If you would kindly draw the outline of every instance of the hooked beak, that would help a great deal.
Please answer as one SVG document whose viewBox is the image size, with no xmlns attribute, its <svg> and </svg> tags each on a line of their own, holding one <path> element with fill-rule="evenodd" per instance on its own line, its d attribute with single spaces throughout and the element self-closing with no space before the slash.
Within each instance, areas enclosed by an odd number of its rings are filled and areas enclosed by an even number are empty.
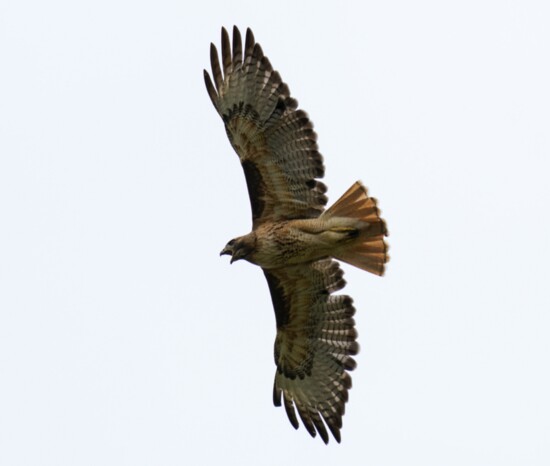
<svg viewBox="0 0 550 466">
<path fill-rule="evenodd" d="M 225 255 L 231 255 L 230 265 L 231 264 L 234 262 L 233 252 L 233 249 L 227 246 L 220 252 L 220 256 Z"/>
</svg>

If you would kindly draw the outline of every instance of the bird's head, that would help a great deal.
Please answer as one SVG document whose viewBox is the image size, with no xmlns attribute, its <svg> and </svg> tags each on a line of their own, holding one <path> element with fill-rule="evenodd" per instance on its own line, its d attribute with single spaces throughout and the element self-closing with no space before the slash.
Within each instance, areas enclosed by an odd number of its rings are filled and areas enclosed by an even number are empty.
<svg viewBox="0 0 550 466">
<path fill-rule="evenodd" d="M 231 255 L 230 263 L 242 259 L 249 259 L 249 255 L 253 252 L 255 244 L 255 238 L 251 234 L 235 238 L 229 241 L 219 255 Z"/>
</svg>

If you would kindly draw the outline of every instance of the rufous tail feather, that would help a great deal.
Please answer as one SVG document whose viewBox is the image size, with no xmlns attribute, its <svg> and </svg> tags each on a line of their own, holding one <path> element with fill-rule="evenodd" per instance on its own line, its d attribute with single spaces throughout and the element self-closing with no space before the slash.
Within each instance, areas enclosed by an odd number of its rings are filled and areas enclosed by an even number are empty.
<svg viewBox="0 0 550 466">
<path fill-rule="evenodd" d="M 356 219 L 367 224 L 359 229 L 357 237 L 335 252 L 334 258 L 350 264 L 366 271 L 379 275 L 384 275 L 385 263 L 389 261 L 388 247 L 383 237 L 388 235 L 385 221 L 381 218 L 376 199 L 368 196 L 368 191 L 358 180 L 326 211 L 321 216 L 326 217 L 335 217 Z"/>
</svg>

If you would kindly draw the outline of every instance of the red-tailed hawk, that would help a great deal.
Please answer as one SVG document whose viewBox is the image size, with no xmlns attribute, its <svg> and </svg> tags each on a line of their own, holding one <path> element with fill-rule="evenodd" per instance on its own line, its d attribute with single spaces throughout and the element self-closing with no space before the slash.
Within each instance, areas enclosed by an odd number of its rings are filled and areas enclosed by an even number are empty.
<svg viewBox="0 0 550 466">
<path fill-rule="evenodd" d="M 228 242 L 221 254 L 231 255 L 231 261 L 244 259 L 261 267 L 267 280 L 276 316 L 275 362 L 277 367 L 274 384 L 273 399 L 276 406 L 283 404 L 292 425 L 298 429 L 297 412 L 308 432 L 314 437 L 319 433 L 325 443 L 329 440 L 327 426 L 338 443 L 351 378 L 348 372 L 357 367 L 353 357 L 359 350 L 353 316 L 355 311 L 350 296 L 332 294 L 344 287 L 345 283 L 337 259 L 381 276 L 388 258 L 384 237 L 388 231 L 374 200 L 360 182 L 356 182 L 336 203 L 326 210 L 326 186 L 318 180 L 324 176 L 323 158 L 318 151 L 316 134 L 307 115 L 290 95 L 289 89 L 264 55 L 248 28 L 243 51 L 240 31 L 234 26 L 232 48 L 227 31 L 222 27 L 220 64 L 216 47 L 212 43 L 210 53 L 213 81 L 205 69 L 204 76 L 208 93 L 225 126 L 228 137 L 242 164 L 250 197 L 253 223 L 251 232 Z"/>
</svg>

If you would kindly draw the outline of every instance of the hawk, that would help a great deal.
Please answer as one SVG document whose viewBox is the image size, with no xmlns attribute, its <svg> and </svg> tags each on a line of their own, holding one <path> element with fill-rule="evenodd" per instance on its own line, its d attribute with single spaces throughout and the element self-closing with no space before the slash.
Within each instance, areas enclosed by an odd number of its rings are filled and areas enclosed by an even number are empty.
<svg viewBox="0 0 550 466">
<path fill-rule="evenodd" d="M 312 438 L 318 433 L 325 443 L 329 442 L 328 428 L 337 442 L 341 441 L 340 431 L 351 382 L 349 372 L 357 366 L 353 357 L 359 349 L 353 316 L 355 312 L 351 296 L 333 294 L 346 286 L 338 260 L 381 276 L 388 258 L 384 237 L 389 233 L 375 201 L 360 182 L 356 182 L 327 210 L 326 185 L 318 180 L 324 176 L 323 158 L 318 151 L 317 136 L 305 111 L 301 110 L 277 71 L 273 69 L 250 29 L 246 31 L 244 50 L 239 29 L 234 26 L 232 44 L 227 31 L 222 27 L 221 42 L 221 64 L 215 44 L 211 44 L 210 53 L 212 77 L 204 70 L 205 84 L 212 103 L 224 122 L 227 135 L 243 166 L 252 210 L 252 232 L 228 241 L 220 255 L 231 255 L 231 262 L 243 259 L 261 267 L 267 281 L 275 313 L 277 327 L 274 352 L 276 368 L 273 393 L 274 405 L 283 406 L 293 427 L 299 428 L 297 413 Z"/>
</svg>

